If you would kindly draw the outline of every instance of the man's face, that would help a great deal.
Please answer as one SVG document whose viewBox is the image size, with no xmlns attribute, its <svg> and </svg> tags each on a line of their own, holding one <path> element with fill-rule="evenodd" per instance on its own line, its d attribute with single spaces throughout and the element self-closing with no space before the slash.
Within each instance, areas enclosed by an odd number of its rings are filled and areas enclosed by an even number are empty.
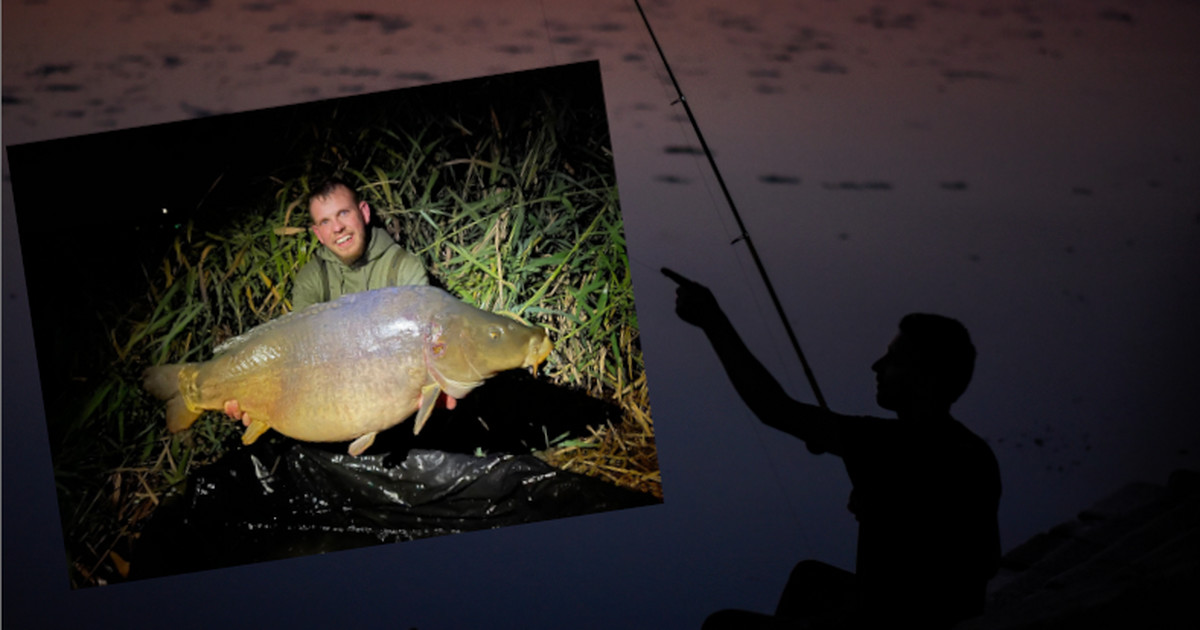
<svg viewBox="0 0 1200 630">
<path fill-rule="evenodd" d="M 369 205 L 364 201 L 355 203 L 353 194 L 348 188 L 338 186 L 331 194 L 313 199 L 310 205 L 310 212 L 313 222 L 312 229 L 319 241 L 332 252 L 345 264 L 350 265 L 358 261 L 364 254 L 367 242 L 367 225 L 369 221 Z"/>
<path fill-rule="evenodd" d="M 877 385 L 876 398 L 877 402 L 882 408 L 894 411 L 900 411 L 909 407 L 920 389 L 921 373 L 914 356 L 914 350 L 909 341 L 901 333 L 889 344 L 887 353 L 873 364 L 871 369 L 875 372 Z"/>
</svg>

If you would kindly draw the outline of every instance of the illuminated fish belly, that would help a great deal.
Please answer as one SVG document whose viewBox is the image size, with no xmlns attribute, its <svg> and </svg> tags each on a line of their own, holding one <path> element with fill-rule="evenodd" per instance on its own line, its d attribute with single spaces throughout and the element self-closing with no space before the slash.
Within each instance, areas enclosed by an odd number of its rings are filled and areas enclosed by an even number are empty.
<svg viewBox="0 0 1200 630">
<path fill-rule="evenodd" d="M 496 372 L 539 365 L 553 348 L 544 330 L 473 307 L 435 287 L 389 287 L 351 295 L 280 317 L 218 346 L 211 361 L 150 367 L 143 376 L 146 389 L 167 403 L 167 423 L 172 432 L 184 430 L 206 409 L 223 409 L 226 401 L 236 399 L 248 425 L 242 441 L 248 445 L 269 428 L 303 441 L 328 442 L 353 440 L 349 451 L 357 456 L 369 446 L 378 432 L 401 423 L 416 411 L 414 434 L 420 431 L 441 393 L 460 399 Z"/>
</svg>

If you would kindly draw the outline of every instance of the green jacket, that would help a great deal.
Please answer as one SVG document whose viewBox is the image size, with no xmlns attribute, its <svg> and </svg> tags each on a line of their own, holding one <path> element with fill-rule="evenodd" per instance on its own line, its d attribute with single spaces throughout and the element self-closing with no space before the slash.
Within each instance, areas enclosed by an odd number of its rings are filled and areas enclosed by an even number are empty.
<svg viewBox="0 0 1200 630">
<path fill-rule="evenodd" d="M 418 258 L 398 245 L 385 230 L 374 226 L 370 231 L 370 240 L 367 251 L 357 264 L 352 267 L 345 265 L 326 247 L 320 246 L 316 254 L 297 274 L 292 291 L 292 310 L 297 311 L 313 304 L 329 301 L 348 294 L 392 286 L 427 285 L 428 279 L 424 266 Z"/>
</svg>

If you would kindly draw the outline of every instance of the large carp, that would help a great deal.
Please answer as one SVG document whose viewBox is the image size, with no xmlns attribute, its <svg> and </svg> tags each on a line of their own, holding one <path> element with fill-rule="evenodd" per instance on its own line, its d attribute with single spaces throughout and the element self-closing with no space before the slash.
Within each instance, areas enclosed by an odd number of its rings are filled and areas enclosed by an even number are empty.
<svg viewBox="0 0 1200 630">
<path fill-rule="evenodd" d="M 498 371 L 539 365 L 553 348 L 545 331 L 468 305 L 438 288 L 415 286 L 387 288 L 349 295 L 279 317 L 220 345 L 210 361 L 150 367 L 144 372 L 144 387 L 159 399 L 167 400 L 167 424 L 172 433 L 187 429 L 205 409 L 223 409 L 226 401 L 236 400 L 247 425 L 241 441 L 248 445 L 269 429 L 302 441 L 329 442 L 353 440 L 348 452 L 358 456 L 372 444 L 377 433 L 400 423 L 415 412 L 414 435 L 421 430 L 442 391 L 458 400 Z"/>
</svg>

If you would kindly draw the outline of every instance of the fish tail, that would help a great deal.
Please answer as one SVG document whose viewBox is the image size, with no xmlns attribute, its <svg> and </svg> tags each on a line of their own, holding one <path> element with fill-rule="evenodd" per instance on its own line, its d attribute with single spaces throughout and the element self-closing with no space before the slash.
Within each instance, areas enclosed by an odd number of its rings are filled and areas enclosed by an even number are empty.
<svg viewBox="0 0 1200 630">
<path fill-rule="evenodd" d="M 190 427 L 201 414 L 200 410 L 193 410 L 187 403 L 181 390 L 180 383 L 180 373 L 186 364 L 169 364 L 161 366 L 154 366 L 146 369 L 143 374 L 143 387 L 158 399 L 167 401 L 167 415 L 166 419 L 168 428 L 172 433 L 182 431 Z"/>
<path fill-rule="evenodd" d="M 175 396 L 180 395 L 179 374 L 184 364 L 169 364 L 165 365 L 148 367 L 143 373 L 143 388 L 160 400 L 168 400 Z"/>
</svg>

